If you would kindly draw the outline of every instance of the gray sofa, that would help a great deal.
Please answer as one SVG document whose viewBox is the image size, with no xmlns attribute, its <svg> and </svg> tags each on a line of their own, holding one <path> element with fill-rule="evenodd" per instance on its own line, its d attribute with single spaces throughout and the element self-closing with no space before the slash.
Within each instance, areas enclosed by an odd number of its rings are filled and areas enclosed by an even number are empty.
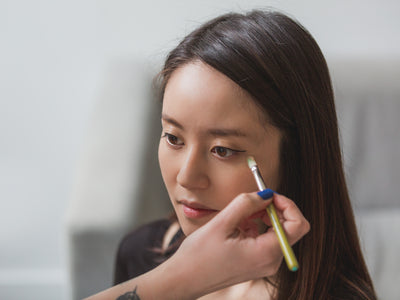
<svg viewBox="0 0 400 300">
<path fill-rule="evenodd" d="M 351 60 L 333 61 L 330 65 L 336 95 L 337 109 L 341 133 L 346 175 L 350 193 L 354 208 L 362 245 L 368 266 L 380 299 L 399 299 L 400 287 L 400 173 L 400 61 L 365 60 Z"/>
<path fill-rule="evenodd" d="M 68 240 L 72 298 L 79 299 L 111 286 L 115 253 L 118 243 L 122 236 L 137 225 L 166 215 L 171 209 L 160 177 L 157 159 L 157 145 L 160 133 L 159 118 L 160 108 L 152 93 L 151 84 L 154 73 L 145 63 L 122 62 L 114 65 L 109 71 L 102 86 L 78 167 L 74 188 L 67 215 Z M 338 59 L 329 62 L 335 90 L 347 180 L 356 215 L 361 241 L 370 271 L 381 299 L 398 299 L 400 278 L 400 195 L 400 86 L 400 61 L 391 61 Z"/>
</svg>

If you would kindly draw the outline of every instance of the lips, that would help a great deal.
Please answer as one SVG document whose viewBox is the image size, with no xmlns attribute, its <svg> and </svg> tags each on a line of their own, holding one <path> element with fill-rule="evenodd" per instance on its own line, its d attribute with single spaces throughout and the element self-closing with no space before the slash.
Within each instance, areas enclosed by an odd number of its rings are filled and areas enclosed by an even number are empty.
<svg viewBox="0 0 400 300">
<path fill-rule="evenodd" d="M 183 206 L 183 211 L 186 217 L 191 218 L 200 218 L 205 217 L 213 213 L 217 212 L 217 210 L 211 209 L 199 203 L 189 201 L 185 200 L 177 201 Z"/>
</svg>

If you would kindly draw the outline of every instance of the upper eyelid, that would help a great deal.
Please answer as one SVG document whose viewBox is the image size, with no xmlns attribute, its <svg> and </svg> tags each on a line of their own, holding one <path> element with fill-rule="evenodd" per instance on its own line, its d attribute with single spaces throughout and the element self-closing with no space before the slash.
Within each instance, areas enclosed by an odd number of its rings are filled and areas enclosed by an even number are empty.
<svg viewBox="0 0 400 300">
<path fill-rule="evenodd" d="M 183 142 L 182 139 L 175 135 L 164 131 L 164 135 L 163 133 L 162 138 L 166 138 L 167 143 L 171 145 L 172 146 L 181 146 L 185 144 Z M 172 144 L 168 139 L 169 137 L 173 137 L 177 139 L 179 143 L 183 143 L 182 144 Z"/>
<path fill-rule="evenodd" d="M 222 148 L 230 150 L 234 152 L 243 153 L 241 152 L 246 152 L 246 150 L 241 150 L 235 149 L 231 147 L 219 145 L 217 144 L 210 149 L 213 150 L 216 148 Z M 166 137 L 171 136 L 176 138 L 180 141 L 183 142 L 183 141 L 180 137 L 175 134 L 170 133 L 166 131 L 163 128 L 163 133 L 162 137 Z"/>
<path fill-rule="evenodd" d="M 212 148 L 211 151 L 214 154 L 212 155 L 216 155 L 219 159 L 226 160 L 232 159 L 233 158 L 240 154 L 238 153 L 247 152 L 244 150 L 236 150 L 231 148 L 220 146 L 216 146 Z M 220 156 L 215 149 L 217 148 L 223 148 L 231 152 L 230 155 L 224 156 Z"/>
<path fill-rule="evenodd" d="M 228 147 L 222 146 L 215 146 L 211 149 L 214 150 L 216 148 L 223 148 L 234 152 L 238 152 L 243 153 L 241 152 L 246 152 L 246 150 L 239 150 Z"/>
<path fill-rule="evenodd" d="M 220 128 L 212 128 L 205 131 L 209 135 L 217 137 L 225 137 L 229 136 L 236 137 L 246 137 L 249 135 L 239 129 L 233 128 L 226 128 L 228 129 Z M 178 121 L 171 117 L 166 114 L 162 114 L 161 119 L 161 124 L 166 123 L 166 124 L 174 127 L 181 130 L 184 130 L 184 126 L 179 123 Z"/>
<path fill-rule="evenodd" d="M 171 126 L 167 125 L 166 127 L 162 126 L 162 129 L 161 127 L 163 134 L 163 135 L 167 135 L 166 134 L 174 136 L 178 138 L 179 138 L 180 134 L 179 135 L 180 129 L 173 126 Z"/>
</svg>

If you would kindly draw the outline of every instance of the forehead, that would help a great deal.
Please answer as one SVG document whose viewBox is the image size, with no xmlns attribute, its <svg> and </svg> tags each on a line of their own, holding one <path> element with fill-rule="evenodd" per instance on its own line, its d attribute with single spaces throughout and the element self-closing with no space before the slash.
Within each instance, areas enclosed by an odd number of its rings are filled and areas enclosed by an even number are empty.
<svg viewBox="0 0 400 300">
<path fill-rule="evenodd" d="M 201 62 L 193 62 L 185 65 L 174 71 L 171 76 L 165 90 L 163 102 L 163 113 L 193 123 L 207 123 L 211 126 L 223 125 L 232 126 L 258 126 L 263 125 L 260 119 L 261 112 L 250 95 L 225 75 L 221 73 L 209 66 Z"/>
</svg>

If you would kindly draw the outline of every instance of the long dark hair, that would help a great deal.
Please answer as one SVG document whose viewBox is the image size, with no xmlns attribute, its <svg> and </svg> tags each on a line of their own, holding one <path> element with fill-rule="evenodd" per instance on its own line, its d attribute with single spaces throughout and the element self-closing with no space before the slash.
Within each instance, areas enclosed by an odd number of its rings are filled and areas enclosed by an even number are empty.
<svg viewBox="0 0 400 300">
<path fill-rule="evenodd" d="M 256 10 L 245 14 L 232 13 L 221 16 L 208 22 L 187 36 L 167 57 L 161 76 L 161 95 L 171 75 L 175 70 L 188 63 L 198 60 L 211 66 L 231 79 L 250 94 L 260 109 L 264 111 L 272 125 L 280 129 L 283 134 L 280 151 L 280 184 L 277 192 L 285 195 L 294 200 L 311 225 L 311 232 L 295 245 L 294 249 L 299 259 L 300 269 L 295 273 L 289 272 L 283 263 L 276 276 L 277 299 L 376 299 L 375 292 L 361 251 L 352 209 L 344 177 L 333 93 L 328 68 L 322 52 L 309 32 L 298 23 L 282 13 Z"/>
</svg>

